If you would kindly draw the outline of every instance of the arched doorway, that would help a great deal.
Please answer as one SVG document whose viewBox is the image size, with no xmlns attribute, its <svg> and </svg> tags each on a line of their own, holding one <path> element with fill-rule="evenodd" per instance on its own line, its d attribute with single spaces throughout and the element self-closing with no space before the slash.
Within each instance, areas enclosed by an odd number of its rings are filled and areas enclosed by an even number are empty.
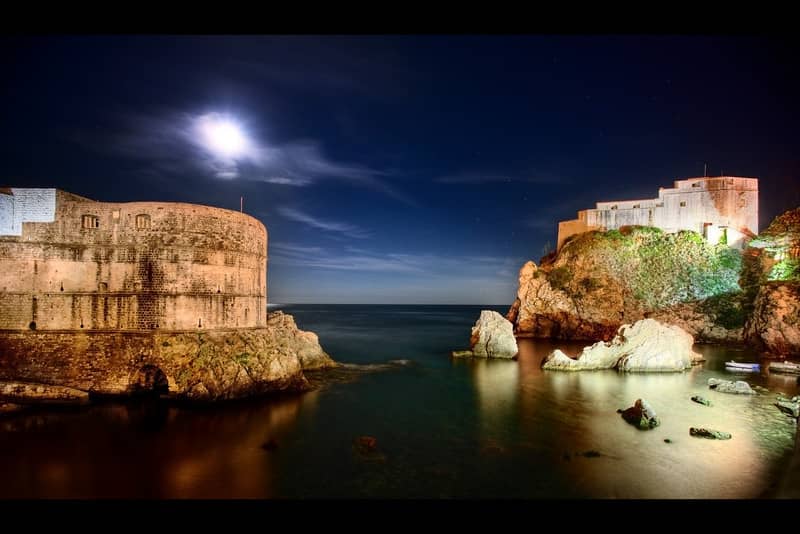
<svg viewBox="0 0 800 534">
<path fill-rule="evenodd" d="M 146 365 L 139 369 L 131 384 L 131 389 L 134 394 L 164 394 L 168 393 L 168 381 L 166 376 L 162 370 L 156 366 L 152 365 Z"/>
</svg>

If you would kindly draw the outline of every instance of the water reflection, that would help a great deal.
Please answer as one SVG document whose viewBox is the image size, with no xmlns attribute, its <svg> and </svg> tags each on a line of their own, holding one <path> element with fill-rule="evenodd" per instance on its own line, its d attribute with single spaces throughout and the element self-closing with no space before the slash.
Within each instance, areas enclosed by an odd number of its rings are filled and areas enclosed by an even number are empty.
<svg viewBox="0 0 800 534">
<path fill-rule="evenodd" d="M 520 370 L 516 361 L 490 360 L 477 359 L 470 362 L 473 382 L 477 394 L 482 436 L 487 439 L 495 440 L 507 429 L 510 422 L 516 419 L 517 403 L 519 397 L 518 384 Z"/>
<path fill-rule="evenodd" d="M 13 439 L 0 439 L 0 470 L 6 479 L 16 480 L 15 486 L 0 485 L 0 497 L 108 497 L 247 498 L 275 496 L 274 475 L 277 468 L 275 457 L 282 447 L 288 446 L 284 439 L 296 418 L 301 405 L 312 412 L 317 396 L 313 394 L 249 403 L 239 403 L 211 408 L 186 408 L 158 403 L 102 404 L 81 412 L 56 412 L 5 420 L 6 425 L 20 425 Z M 278 446 L 273 450 L 267 451 L 261 446 L 271 439 Z"/>
<path fill-rule="evenodd" d="M 768 374 L 746 377 L 751 384 L 771 389 L 757 396 L 742 396 L 719 393 L 706 387 L 709 376 L 737 380 L 743 377 L 725 371 L 724 362 L 732 355 L 722 347 L 698 346 L 708 362 L 682 373 L 622 374 L 615 371 L 573 372 L 543 371 L 540 363 L 553 348 L 551 343 L 520 339 L 520 354 L 517 367 L 505 362 L 472 362 L 471 367 L 481 415 L 481 430 L 486 440 L 495 438 L 501 426 L 517 429 L 513 446 L 549 457 L 574 495 L 615 498 L 744 498 L 764 494 L 778 478 L 794 446 L 795 422 L 774 408 L 774 396 L 779 390 L 788 395 L 796 391 L 795 381 Z M 656 410 L 663 423 L 652 431 L 641 431 L 623 422 L 616 409 L 630 407 L 637 398 L 645 398 Z M 689 437 L 691 426 L 721 430 L 733 434 L 731 441 L 715 441 Z M 701 395 L 713 401 L 713 407 L 702 406 L 689 400 L 694 395 Z M 574 356 L 582 347 L 578 344 L 567 344 L 562 350 Z"/>
<path fill-rule="evenodd" d="M 775 394 L 798 395 L 795 377 L 762 371 L 745 379 L 769 390 L 748 398 L 708 390 L 708 377 L 738 378 L 723 367 L 727 359 L 747 360 L 751 355 L 724 348 L 697 346 L 709 361 L 684 373 L 622 375 L 612 371 L 570 373 L 541 370 L 542 359 L 556 347 L 574 356 L 584 344 L 521 340 L 518 361 L 450 360 L 448 351 L 463 344 L 480 308 L 394 309 L 390 307 L 369 310 L 316 307 L 305 318 L 298 313 L 298 324 L 315 331 L 318 324 L 340 334 L 322 344 L 341 360 L 363 365 L 344 366 L 329 374 L 308 375 L 321 389 L 303 395 L 197 408 L 158 404 L 97 404 L 76 410 L 35 412 L 0 418 L 0 497 L 182 497 L 247 498 L 270 497 L 621 497 L 688 498 L 753 497 L 776 494 L 772 483 L 778 481 L 795 447 L 795 422 L 773 406 Z M 656 408 L 663 425 L 645 433 L 623 422 L 616 409 L 628 407 L 641 396 Z M 732 433 L 732 440 L 719 442 L 689 437 L 689 426 L 703 426 Z M 374 437 L 376 448 L 366 453 L 353 448 L 360 437 Z M 699 394 L 715 402 L 712 408 L 693 403 L 689 397 Z M 371 332 L 369 343 L 352 334 Z"/>
</svg>

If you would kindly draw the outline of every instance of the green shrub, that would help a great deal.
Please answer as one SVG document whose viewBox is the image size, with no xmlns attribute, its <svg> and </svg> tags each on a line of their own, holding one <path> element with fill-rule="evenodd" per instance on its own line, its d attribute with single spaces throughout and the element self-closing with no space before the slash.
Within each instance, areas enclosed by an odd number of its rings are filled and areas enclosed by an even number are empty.
<svg viewBox="0 0 800 534">
<path fill-rule="evenodd" d="M 572 279 L 573 275 L 568 266 L 563 266 L 552 269 L 548 276 L 548 280 L 551 286 L 556 289 L 563 290 L 566 288 Z"/>
<path fill-rule="evenodd" d="M 579 282 L 581 287 L 585 293 L 591 292 L 601 287 L 602 285 L 598 279 L 589 277 L 585 277 Z"/>
</svg>

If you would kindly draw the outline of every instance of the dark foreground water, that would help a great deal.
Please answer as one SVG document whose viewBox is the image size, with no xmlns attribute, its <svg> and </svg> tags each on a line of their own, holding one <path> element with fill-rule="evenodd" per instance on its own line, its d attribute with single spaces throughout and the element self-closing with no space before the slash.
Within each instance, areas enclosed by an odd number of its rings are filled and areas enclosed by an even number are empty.
<svg viewBox="0 0 800 534">
<path fill-rule="evenodd" d="M 205 497 L 226 498 L 303 497 L 473 497 L 738 498 L 771 495 L 786 469 L 795 447 L 795 422 L 773 406 L 775 394 L 798 395 L 795 376 L 730 373 L 723 368 L 726 360 L 752 361 L 754 354 L 719 347 L 697 346 L 709 361 L 685 373 L 624 375 L 611 371 L 572 373 L 541 371 L 541 359 L 556 346 L 573 355 L 583 344 L 521 340 L 519 361 L 453 361 L 448 351 L 466 346 L 480 306 L 284 306 L 302 328 L 317 331 L 324 348 L 338 361 L 358 364 L 311 378 L 320 388 L 307 394 L 225 404 L 201 409 L 154 403 L 104 403 L 82 408 L 0 418 L 0 497 Z M 639 396 L 647 399 L 662 418 L 662 427 L 643 432 L 623 422 L 616 409 L 629 407 Z M 740 377 L 770 390 L 755 397 L 728 395 L 709 390 L 705 382 L 710 377 Z M 691 425 L 731 432 L 730 441 L 712 441 L 688 436 Z M 375 437 L 375 451 L 358 446 L 357 437 Z M 689 397 L 700 394 L 713 401 L 713 408 L 692 403 Z"/>
</svg>

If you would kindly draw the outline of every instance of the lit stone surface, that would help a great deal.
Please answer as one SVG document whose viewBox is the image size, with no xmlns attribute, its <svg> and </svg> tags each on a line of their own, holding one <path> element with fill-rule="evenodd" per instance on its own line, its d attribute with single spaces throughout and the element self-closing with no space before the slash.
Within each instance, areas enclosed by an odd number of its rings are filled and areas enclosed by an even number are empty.
<svg viewBox="0 0 800 534">
<path fill-rule="evenodd" d="M 574 360 L 559 350 L 554 351 L 544 361 L 543 368 L 550 370 L 564 370 L 571 371 L 605 369 L 615 369 L 631 372 L 657 372 L 682 371 L 691 367 L 692 361 L 701 357 L 692 350 L 693 340 L 692 336 L 677 327 L 660 323 L 652 319 L 643 319 L 632 325 L 623 325 L 611 342 L 598 342 L 584 349 Z"/>
<path fill-rule="evenodd" d="M 102 203 L 58 190 L 53 191 L 54 214 L 26 214 L 19 236 L 0 234 L 0 380 L 21 380 L 62 385 L 98 393 L 128 393 L 143 381 L 150 387 L 153 380 L 167 383 L 169 394 L 199 399 L 229 398 L 307 386 L 301 369 L 333 366 L 333 362 L 322 349 L 315 334 L 298 330 L 291 316 L 273 312 L 267 321 L 266 269 L 267 233 L 262 222 L 240 212 L 192 204 L 152 202 Z M 33 204 L 31 190 L 0 190 L 0 199 L 25 199 L 26 205 L 47 206 L 47 197 Z M 0 222 L 10 218 L 5 211 L 20 204 L 16 201 L 0 203 Z"/>
<path fill-rule="evenodd" d="M 501 358 L 512 358 L 517 355 L 518 349 L 511 322 L 495 311 L 489 310 L 482 310 L 480 316 L 472 330 L 471 341 L 471 349 L 474 357 Z"/>
<path fill-rule="evenodd" d="M 570 236 L 591 230 L 609 230 L 631 225 L 651 226 L 660 228 L 667 232 L 686 230 L 696 231 L 713 243 L 717 243 L 724 235 L 729 245 L 742 248 L 745 236 L 758 234 L 758 180 L 754 178 L 726 177 L 694 178 L 675 181 L 673 188 L 660 188 L 658 198 L 652 199 L 600 202 L 596 203 L 596 208 L 578 211 L 578 219 L 559 222 L 557 246 L 559 250 Z"/>
</svg>

